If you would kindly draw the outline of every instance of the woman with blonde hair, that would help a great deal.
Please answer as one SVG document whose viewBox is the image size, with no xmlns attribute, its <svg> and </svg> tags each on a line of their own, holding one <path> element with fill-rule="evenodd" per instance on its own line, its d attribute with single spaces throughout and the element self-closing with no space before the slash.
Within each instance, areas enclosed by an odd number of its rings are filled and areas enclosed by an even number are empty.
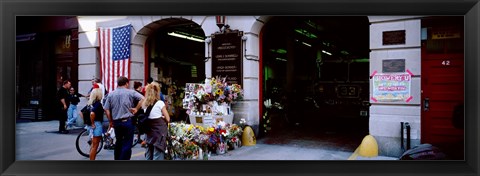
<svg viewBox="0 0 480 176">
<path fill-rule="evenodd" d="M 102 137 L 103 131 L 102 126 L 104 111 L 104 109 L 101 103 L 101 101 L 103 98 L 103 93 L 102 91 L 97 84 L 94 84 L 92 92 L 90 93 L 90 97 L 88 101 L 87 106 L 91 106 L 91 110 L 90 115 L 89 117 L 82 117 L 85 118 L 89 118 L 92 123 L 89 127 L 90 133 L 90 134 L 94 134 L 93 135 L 92 143 L 89 156 L 90 160 L 95 160 L 98 146 L 100 143 Z"/>
<path fill-rule="evenodd" d="M 145 112 L 148 112 L 148 109 L 150 109 L 150 113 L 148 117 L 148 127 L 146 131 L 146 139 L 147 145 L 146 149 L 145 156 L 147 160 L 163 160 L 164 158 L 166 146 L 166 141 L 168 130 L 168 124 L 170 120 L 170 117 L 166 109 L 164 102 L 160 100 L 160 87 L 158 83 L 154 82 L 146 86 L 145 93 L 145 100 L 142 106 Z"/>
</svg>

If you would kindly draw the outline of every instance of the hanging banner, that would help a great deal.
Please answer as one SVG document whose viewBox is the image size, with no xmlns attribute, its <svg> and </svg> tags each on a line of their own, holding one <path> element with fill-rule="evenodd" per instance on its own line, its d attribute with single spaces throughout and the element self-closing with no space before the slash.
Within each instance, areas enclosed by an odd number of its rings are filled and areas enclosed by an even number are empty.
<svg viewBox="0 0 480 176">
<path fill-rule="evenodd" d="M 394 74 L 375 74 L 373 77 L 373 95 L 371 99 L 377 102 L 391 102 L 402 101 L 409 102 L 411 99 L 410 91 L 411 85 L 411 74 L 407 73 L 398 73 Z"/>
</svg>

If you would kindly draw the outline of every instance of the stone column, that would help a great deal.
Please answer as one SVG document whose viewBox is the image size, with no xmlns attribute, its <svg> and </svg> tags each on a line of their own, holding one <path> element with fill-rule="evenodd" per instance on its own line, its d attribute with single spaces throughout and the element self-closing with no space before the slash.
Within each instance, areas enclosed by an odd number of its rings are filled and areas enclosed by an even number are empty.
<svg viewBox="0 0 480 176">
<path fill-rule="evenodd" d="M 369 16 L 370 24 L 370 74 L 378 74 L 383 73 L 383 62 L 392 59 L 405 59 L 405 70 L 409 70 L 413 74 L 411 84 L 411 93 L 412 99 L 409 101 L 383 102 L 371 100 L 369 127 L 370 134 L 374 136 L 378 143 L 379 147 L 379 155 L 397 157 L 404 153 L 401 149 L 401 122 L 408 122 L 411 127 L 411 147 L 420 144 L 420 131 L 421 113 L 420 102 L 421 96 L 420 92 L 421 78 L 421 37 L 420 39 L 421 26 L 419 17 L 391 16 L 392 17 L 378 16 Z M 405 42 L 400 44 L 383 44 L 383 33 L 391 31 L 400 31 L 405 29 Z M 370 79 L 370 98 L 373 94 L 373 79 Z"/>
</svg>

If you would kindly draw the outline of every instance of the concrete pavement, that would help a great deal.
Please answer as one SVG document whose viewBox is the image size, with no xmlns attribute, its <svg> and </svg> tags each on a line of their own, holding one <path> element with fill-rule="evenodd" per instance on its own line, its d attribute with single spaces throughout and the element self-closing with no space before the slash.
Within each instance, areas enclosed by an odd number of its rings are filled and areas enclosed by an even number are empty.
<svg viewBox="0 0 480 176">
<path fill-rule="evenodd" d="M 226 153 L 222 155 L 211 154 L 210 160 L 346 160 L 352 155 L 356 147 L 361 143 L 356 141 L 352 143 L 352 140 L 340 137 L 335 137 L 334 134 L 320 135 L 316 138 L 308 137 L 299 137 L 298 134 L 293 133 L 289 136 L 264 137 L 257 139 L 256 145 L 250 146 L 243 146 L 234 150 L 230 150 Z M 22 134 L 37 133 L 44 133 L 56 131 L 58 130 L 58 120 L 46 121 L 28 122 L 28 120 L 23 122 L 17 121 L 16 128 L 16 136 L 17 140 L 21 140 Z M 369 158 L 358 156 L 356 160 L 397 160 L 397 158 L 382 156 Z M 131 155 L 144 156 L 141 150 L 138 152 Z M 322 136 L 334 136 L 329 138 L 322 138 Z"/>
</svg>

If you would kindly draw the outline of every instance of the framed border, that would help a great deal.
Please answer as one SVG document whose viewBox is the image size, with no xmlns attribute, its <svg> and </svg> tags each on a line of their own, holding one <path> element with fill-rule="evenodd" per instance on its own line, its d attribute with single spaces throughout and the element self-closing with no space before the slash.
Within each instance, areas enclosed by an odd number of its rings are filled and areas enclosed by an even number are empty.
<svg viewBox="0 0 480 176">
<path fill-rule="evenodd" d="M 218 0 L 207 0 L 203 1 L 191 0 L 113 0 L 99 1 L 63 0 L 0 0 L 0 26 L 1 30 L 0 59 L 0 105 L 0 171 L 2 175 L 140 175 L 270 175 L 376 175 L 479 175 L 479 122 L 477 118 L 479 114 L 479 75 L 478 71 L 480 55 L 478 49 L 480 47 L 479 30 L 480 5 L 479 0 L 345 0 L 233 0 L 228 1 Z M 129 161 L 124 162 L 114 161 L 15 161 L 15 36 L 15 15 L 21 15 L 179 15 L 187 15 L 341 15 L 465 15 L 466 42 L 465 55 L 465 79 L 466 143 L 465 147 L 466 155 L 465 161 L 308 161 L 210 161 L 206 162 L 198 161 L 173 162 Z M 97 168 L 93 171 L 86 168 Z"/>
</svg>

